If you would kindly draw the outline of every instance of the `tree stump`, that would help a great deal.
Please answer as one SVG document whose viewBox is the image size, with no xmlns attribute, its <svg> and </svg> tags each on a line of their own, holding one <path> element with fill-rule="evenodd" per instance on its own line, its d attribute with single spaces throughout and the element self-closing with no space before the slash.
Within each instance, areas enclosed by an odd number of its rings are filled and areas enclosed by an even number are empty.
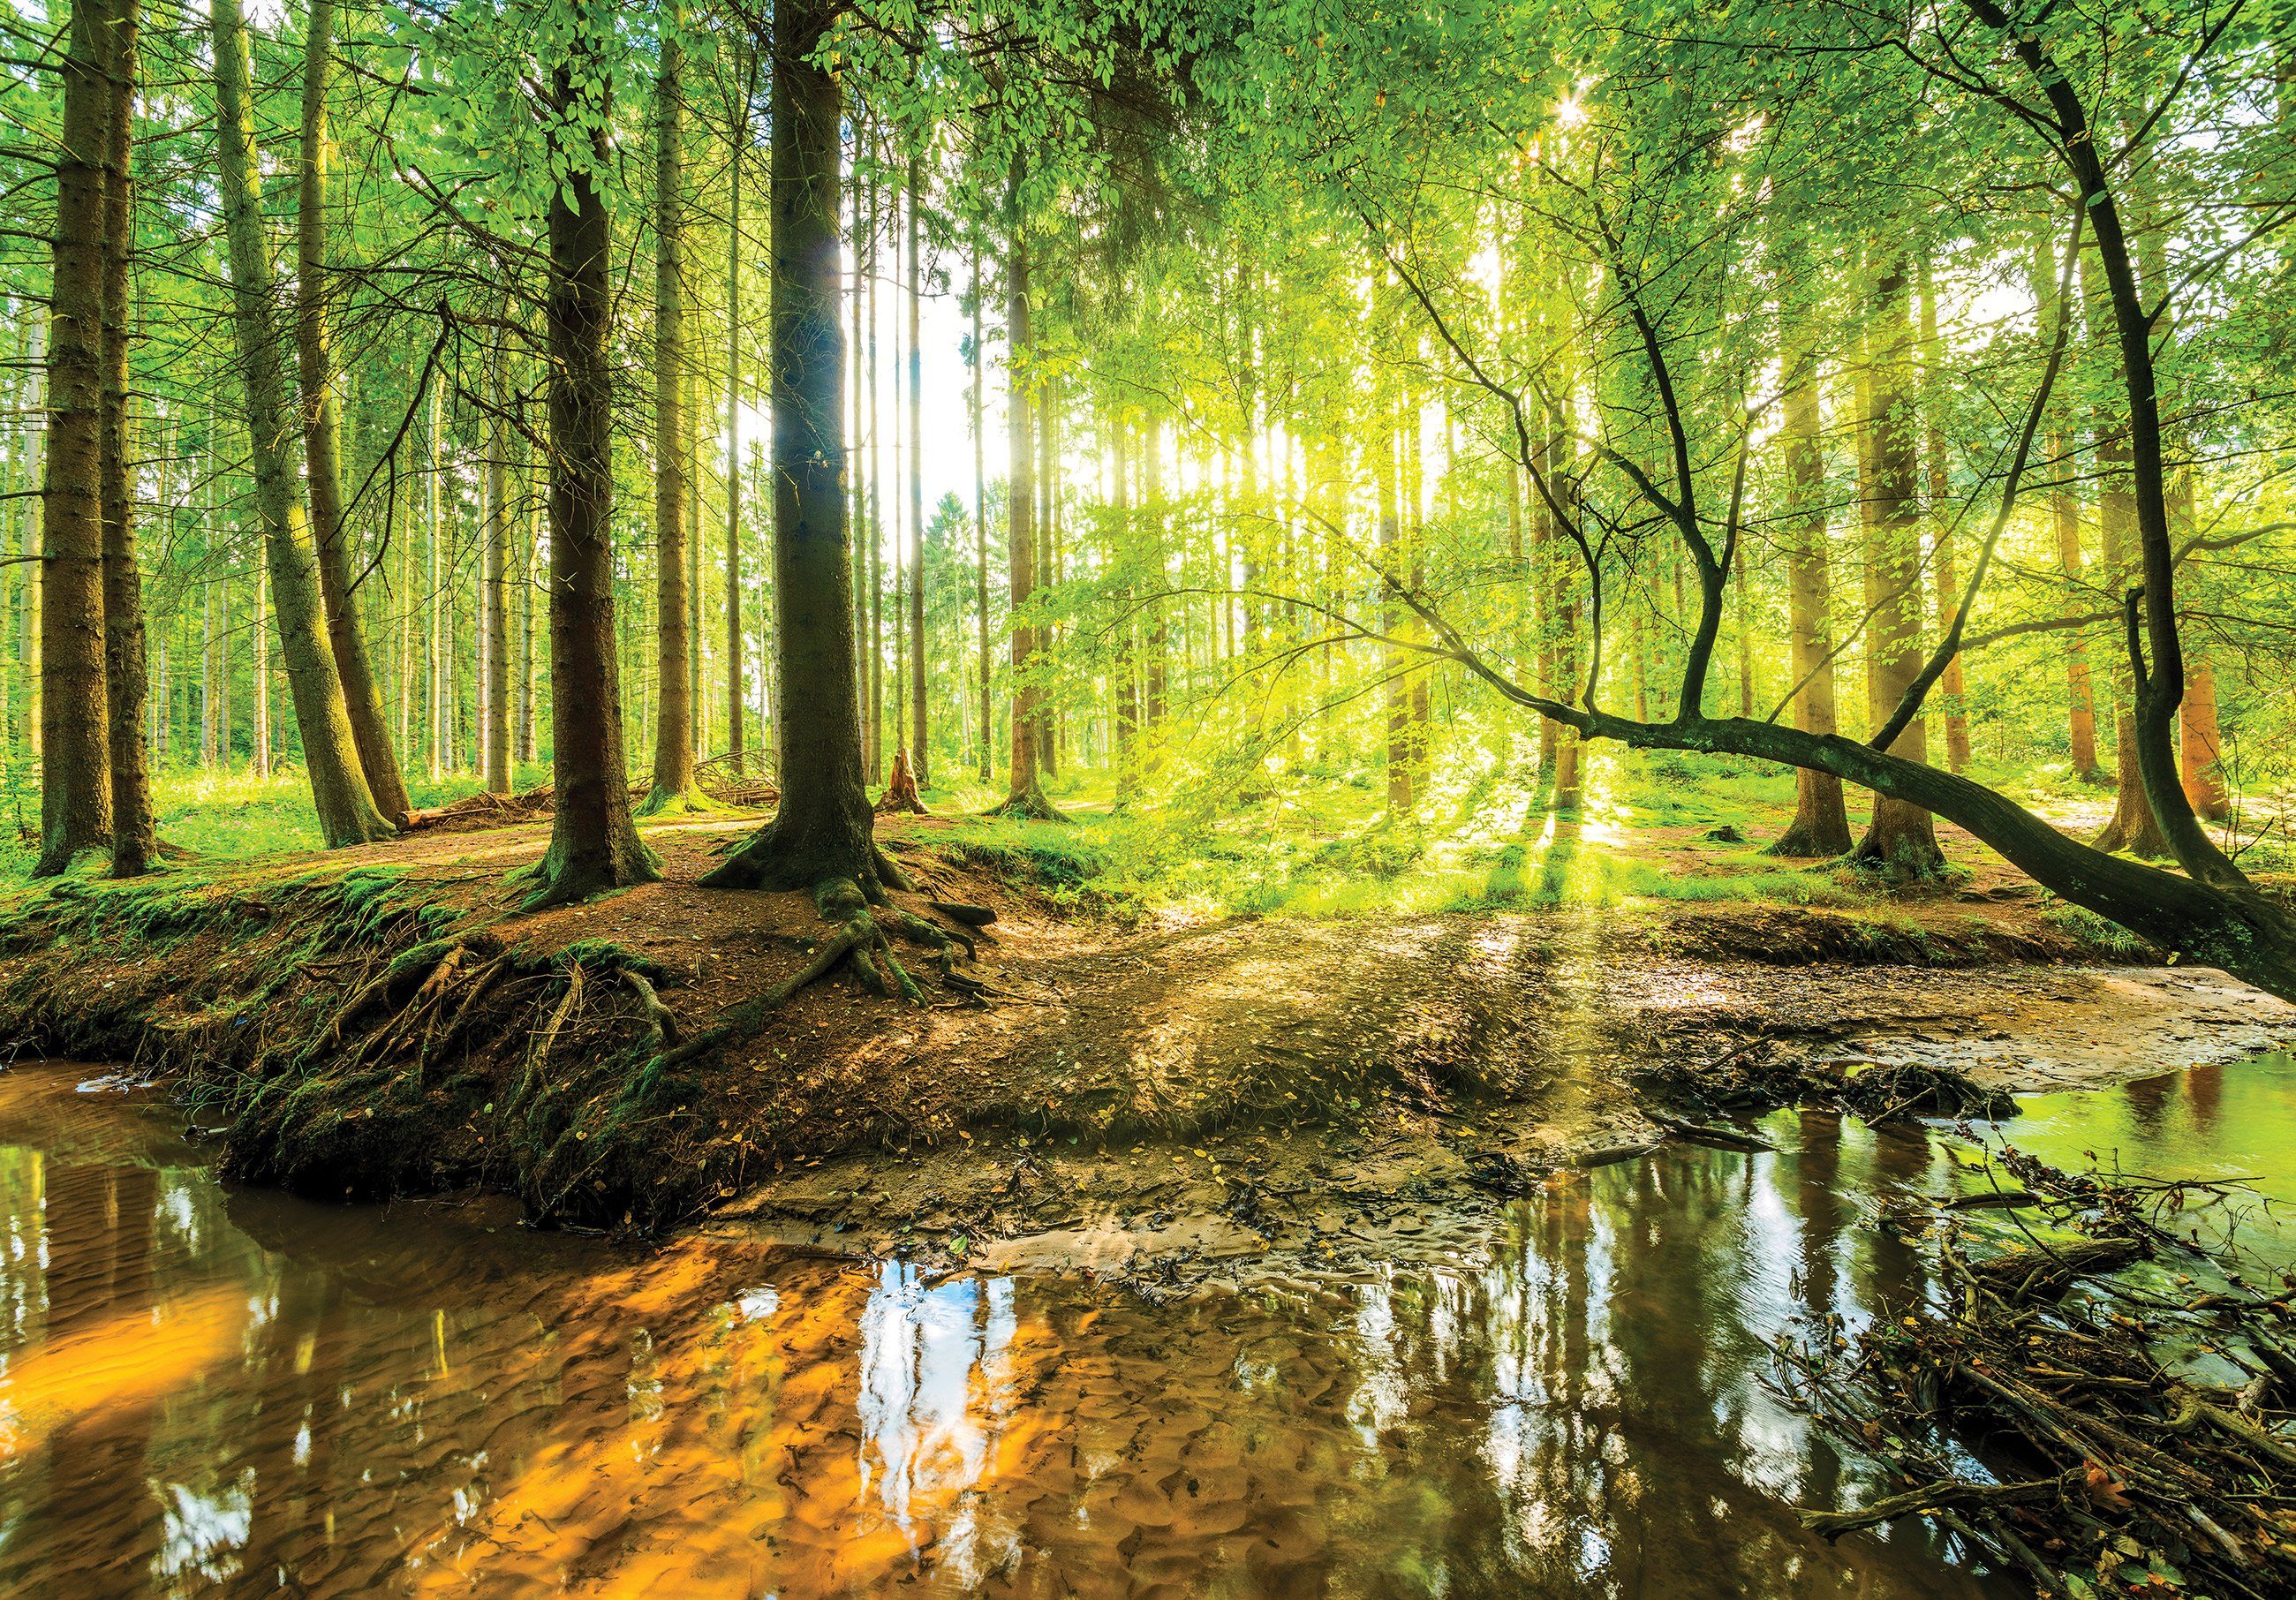
<svg viewBox="0 0 2296 1600">
<path fill-rule="evenodd" d="M 897 750 L 886 792 L 875 804 L 874 810 L 881 815 L 905 811 L 920 815 L 928 814 L 920 798 L 906 748 Z"/>
</svg>

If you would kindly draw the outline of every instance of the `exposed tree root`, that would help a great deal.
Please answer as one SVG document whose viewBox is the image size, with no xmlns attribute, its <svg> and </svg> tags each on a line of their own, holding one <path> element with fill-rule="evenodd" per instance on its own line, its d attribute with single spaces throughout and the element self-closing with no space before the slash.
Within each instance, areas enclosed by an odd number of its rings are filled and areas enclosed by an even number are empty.
<svg viewBox="0 0 2296 1600">
<path fill-rule="evenodd" d="M 1070 820 L 1053 805 L 1039 785 L 1032 783 L 1027 789 L 1010 795 L 1003 801 L 982 814 L 988 817 L 1058 823 L 1065 823 Z"/>
</svg>

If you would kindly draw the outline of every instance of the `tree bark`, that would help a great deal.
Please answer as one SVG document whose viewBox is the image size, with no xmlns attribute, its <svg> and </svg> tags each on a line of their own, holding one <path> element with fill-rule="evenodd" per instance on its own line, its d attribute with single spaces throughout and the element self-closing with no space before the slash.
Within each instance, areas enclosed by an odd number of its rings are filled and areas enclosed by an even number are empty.
<svg viewBox="0 0 2296 1600">
<path fill-rule="evenodd" d="M 902 881 L 875 847 L 865 779 L 844 472 L 840 292 L 840 95 L 833 78 L 812 59 L 835 14 L 833 0 L 780 0 L 772 20 L 770 358 L 775 643 L 784 713 L 776 722 L 782 798 L 776 816 L 701 881 L 713 888 L 800 889 L 849 879 L 870 899 Z"/>
<path fill-rule="evenodd" d="M 1961 596 L 1948 506 L 1950 499 L 1949 475 L 1941 414 L 1945 391 L 1940 375 L 1942 349 L 1938 323 L 1936 291 L 1926 256 L 1916 258 L 1921 299 L 1922 387 L 1921 401 L 1928 508 L 1931 529 L 1932 574 L 1938 628 L 1941 639 L 1950 629 Z M 1938 685 L 1948 770 L 1962 772 L 1972 757 L 1965 705 L 1965 674 L 1958 652 L 1948 660 Z"/>
<path fill-rule="evenodd" d="M 1030 258 L 1023 224 L 1019 217 L 1017 172 L 1013 183 L 1013 224 L 1006 275 L 1008 361 L 1007 425 L 1009 443 L 1007 538 L 1013 685 L 1007 796 L 999 809 L 1008 815 L 1043 819 L 1058 815 L 1044 793 L 1039 768 L 1041 691 L 1035 679 L 1037 638 L 1023 611 L 1035 590 L 1037 551 L 1037 447 L 1034 424 L 1037 409 L 1025 386 L 1024 366 L 1030 350 Z"/>
<path fill-rule="evenodd" d="M 988 538 L 986 521 L 985 434 L 983 420 L 985 366 L 982 344 L 981 265 L 982 247 L 976 224 L 972 258 L 972 386 L 971 396 L 972 439 L 975 480 L 974 509 L 976 606 L 979 621 L 978 656 L 980 730 L 979 778 L 984 784 L 991 781 L 994 740 L 991 627 L 988 579 Z"/>
<path fill-rule="evenodd" d="M 480 576 L 480 633 L 484 649 L 482 783 L 487 792 L 504 796 L 511 792 L 512 707 L 506 593 L 508 545 L 511 537 L 509 388 L 506 373 L 507 351 L 496 350 L 490 363 L 493 415 L 490 423 L 487 468 L 488 496 Z"/>
<path fill-rule="evenodd" d="M 1915 491 L 1918 407 L 1908 378 L 1911 337 L 1908 276 L 1902 256 L 1887 261 L 1875 282 L 1874 337 L 1869 339 L 1868 474 L 1862 494 L 1867 508 L 1870 653 L 1868 680 L 1869 720 L 1877 729 L 1885 722 L 1921 670 L 1923 588 L 1919 541 L 1920 504 Z M 1908 876 L 1931 876 L 1943 865 L 1931 816 L 1892 795 L 1877 792 L 1870 825 L 1853 852 L 1857 858 Z M 1913 763 L 1927 760 L 1924 720 L 1915 717 L 1892 743 L 1890 752 Z"/>
<path fill-rule="evenodd" d="M 114 0 L 78 0 L 72 6 L 63 69 L 63 120 L 56 160 L 58 192 L 51 293 L 42 516 L 44 558 L 39 606 L 42 774 L 41 846 L 33 874 L 49 876 L 65 871 L 79 853 L 109 844 L 111 814 L 102 570 L 103 544 L 102 444 L 104 380 L 105 171 L 116 101 L 110 79 L 118 17 Z"/>
<path fill-rule="evenodd" d="M 377 810 L 358 759 L 335 661 L 323 631 L 316 556 L 298 482 L 300 465 L 292 415 L 286 398 L 271 258 L 263 228 L 254 137 L 250 119 L 248 44 L 236 0 L 215 0 L 211 9 L 217 87 L 219 169 L 229 247 L 234 330 L 245 396 L 256 494 L 277 625 L 305 762 L 323 838 L 331 848 L 388 837 L 394 830 Z"/>
<path fill-rule="evenodd" d="M 742 104 L 737 116 L 729 158 L 729 212 L 726 267 L 727 291 L 726 510 L 724 552 L 726 659 L 727 759 L 737 775 L 745 767 L 745 719 L 743 642 L 742 635 L 740 544 L 741 494 L 740 434 L 742 299 L 741 294 L 742 171 L 749 141 L 749 90 L 745 87 Z"/>
<path fill-rule="evenodd" d="M 2091 413 L 2092 445 L 2099 479 L 2098 517 L 2109 593 L 2124 587 L 2135 576 L 2136 508 L 2126 413 L 2102 398 Z M 2126 852 L 2150 859 L 2167 858 L 2172 851 L 2156 820 L 2144 780 L 2130 668 L 2125 660 L 2115 673 L 2115 808 L 2095 843 L 2100 849 Z M 2093 250 L 2080 261 L 2080 283 L 2090 340 L 2097 365 L 2103 368 L 2099 393 L 2103 395 L 2119 359 L 2110 297 Z"/>
<path fill-rule="evenodd" d="M 308 491 L 328 642 L 334 660 L 358 760 L 375 807 L 395 822 L 413 808 L 355 605 L 350 581 L 351 552 L 343 505 L 340 413 L 330 329 L 330 280 L 325 263 L 327 187 L 333 155 L 329 106 L 337 0 L 311 0 L 306 29 L 297 238 L 296 339 Z"/>
<path fill-rule="evenodd" d="M 145 722 L 148 695 L 145 627 L 133 495 L 133 424 L 129 393 L 130 268 L 135 251 L 132 162 L 138 65 L 138 0 L 116 0 L 109 70 L 114 99 L 108 131 L 104 206 L 104 277 L 102 288 L 103 383 L 102 427 L 102 592 L 113 876 L 132 877 L 148 871 L 158 850 Z"/>
<path fill-rule="evenodd" d="M 917 785 L 931 788 L 929 706 L 926 686 L 925 609 L 925 553 L 923 508 L 921 323 L 921 209 L 919 195 L 924 181 L 922 158 L 911 156 L 906 184 L 908 236 L 907 265 L 909 485 L 911 562 L 909 647 L 913 714 L 910 743 L 914 773 Z"/>
<path fill-rule="evenodd" d="M 673 13 L 665 22 L 655 93 L 654 516 L 657 550 L 657 624 L 658 693 L 652 790 L 642 809 L 647 815 L 689 810 L 697 796 L 691 682 L 693 641 L 687 631 L 691 611 L 689 554 L 685 541 L 686 459 L 685 290 L 683 278 L 684 153 L 682 47 L 675 33 L 683 21 Z"/>
<path fill-rule="evenodd" d="M 1799 687 L 1792 706 L 1795 726 L 1816 735 L 1832 735 L 1837 731 L 1836 685 L 1832 657 L 1830 554 L 1824 502 L 1825 476 L 1817 377 L 1814 355 L 1792 311 L 1784 312 L 1793 327 L 1785 342 L 1789 370 L 1783 404 L 1784 469 L 1789 514 L 1788 583 L 1792 671 Z M 1784 857 L 1840 857 L 1853 847 L 1840 778 L 1807 767 L 1796 768 L 1796 815 L 1769 849 Z"/>
<path fill-rule="evenodd" d="M 659 876 L 656 859 L 638 837 L 629 803 L 619 689 L 611 544 L 612 481 L 610 357 L 611 231 L 599 177 L 608 164 L 602 89 L 586 86 L 603 79 L 597 41 L 584 30 L 554 72 L 547 134 L 569 176 L 553 194 L 546 214 L 551 274 L 548 300 L 551 564 L 550 626 L 554 808 L 552 839 L 523 909 L 537 910 Z"/>
</svg>

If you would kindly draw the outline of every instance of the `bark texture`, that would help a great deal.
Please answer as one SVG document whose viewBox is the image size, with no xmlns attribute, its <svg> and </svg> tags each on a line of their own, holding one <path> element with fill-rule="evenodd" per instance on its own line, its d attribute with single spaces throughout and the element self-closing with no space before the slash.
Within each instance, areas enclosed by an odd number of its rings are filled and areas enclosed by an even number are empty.
<svg viewBox="0 0 2296 1600">
<path fill-rule="evenodd" d="M 685 406 L 685 317 L 683 252 L 684 183 L 681 47 L 674 34 L 664 38 L 655 86 L 655 414 L 653 511 L 657 549 L 657 651 L 659 693 L 652 789 L 642 810 L 653 815 L 691 809 L 698 794 L 692 700 L 691 575 L 686 535 L 688 427 Z"/>
<path fill-rule="evenodd" d="M 110 84 L 117 0 L 81 0 L 72 6 L 63 68 L 63 121 L 56 160 L 58 189 L 46 365 L 47 397 L 42 498 L 43 559 L 38 608 L 42 775 L 41 844 L 34 875 L 61 874 L 79 853 L 109 844 L 111 814 L 102 578 L 102 444 L 104 378 L 103 316 L 106 164 L 116 99 Z"/>
<path fill-rule="evenodd" d="M 548 299 L 551 558 L 549 616 L 554 807 L 552 837 L 524 909 L 540 909 L 659 876 L 657 861 L 637 835 L 629 801 L 617 660 L 611 543 L 611 366 L 609 362 L 611 226 L 597 176 L 609 160 L 596 93 L 576 86 L 602 73 L 594 42 L 583 37 L 575 49 L 586 61 L 559 66 L 554 77 L 550 132 L 571 170 L 549 207 L 550 291 Z"/>
<path fill-rule="evenodd" d="M 367 651 L 349 577 L 352 556 L 343 501 L 340 409 L 332 345 L 330 279 L 325 260 L 329 178 L 333 158 L 330 111 L 336 0 L 311 0 L 306 30 L 298 203 L 296 337 L 308 494 L 326 629 L 359 762 L 373 803 L 385 816 L 398 822 L 412 808 L 374 670 Z"/>
<path fill-rule="evenodd" d="M 107 138 L 102 307 L 103 371 L 102 448 L 102 588 L 113 874 L 128 878 L 150 870 L 158 849 L 145 730 L 148 694 L 145 627 L 135 516 L 132 463 L 134 435 L 129 389 L 130 271 L 135 252 L 132 161 L 135 87 L 138 73 L 138 0 L 116 0 L 110 73 L 114 102 Z"/>
<path fill-rule="evenodd" d="M 771 375 L 775 643 L 783 703 L 795 710 L 777 719 L 781 797 L 778 814 L 701 881 L 713 887 L 788 890 L 849 882 L 869 900 L 902 881 L 873 845 L 872 809 L 865 786 L 849 530 L 843 475 L 842 337 L 840 325 L 840 97 L 835 81 L 811 59 L 835 12 L 831 0 L 780 0 L 773 23 L 769 369 Z"/>
<path fill-rule="evenodd" d="M 217 100 L 218 166 L 230 258 L 233 318 L 249 428 L 258 515 L 262 527 L 274 612 L 322 838 L 332 848 L 386 837 L 395 830 L 377 809 L 360 764 L 334 657 L 323 631 L 316 553 L 299 486 L 301 467 L 293 416 L 284 390 L 284 349 L 277 323 L 273 269 L 264 228 L 250 111 L 248 44 L 236 0 L 215 0 L 211 12 Z"/>
</svg>

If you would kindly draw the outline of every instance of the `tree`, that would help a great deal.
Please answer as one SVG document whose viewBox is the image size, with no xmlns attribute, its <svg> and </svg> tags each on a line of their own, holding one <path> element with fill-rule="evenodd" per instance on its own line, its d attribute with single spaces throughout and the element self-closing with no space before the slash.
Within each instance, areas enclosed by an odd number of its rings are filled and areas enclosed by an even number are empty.
<svg viewBox="0 0 2296 1600">
<path fill-rule="evenodd" d="M 676 33 L 683 21 L 673 9 L 664 15 L 660 64 L 654 86 L 655 144 L 654 519 L 658 574 L 658 694 L 652 787 L 641 811 L 651 816 L 693 809 L 697 798 L 693 710 L 688 699 L 692 679 L 688 548 L 685 544 L 688 442 L 684 400 L 686 368 L 683 246 L 684 189 L 682 46 Z"/>
<path fill-rule="evenodd" d="M 1025 611 L 1036 588 L 1038 552 L 1036 412 L 1026 386 L 1029 381 L 1025 362 L 1030 349 L 1030 267 L 1029 245 L 1016 200 L 1021 188 L 1015 175 L 1011 238 L 1006 268 L 1009 470 L 1007 500 L 1007 555 L 1010 587 L 1013 685 L 1007 796 L 996 809 L 1000 816 L 1057 821 L 1060 814 L 1045 795 L 1040 776 L 1042 692 L 1037 677 L 1038 630 Z"/>
<path fill-rule="evenodd" d="M 301 421 L 308 491 L 325 628 L 361 769 L 376 808 L 394 821 L 408 814 L 411 803 L 355 604 L 350 575 L 350 541 L 344 513 L 340 413 L 330 320 L 331 276 L 326 261 L 328 189 L 333 154 L 329 104 L 335 50 L 336 0 L 311 0 L 306 26 L 297 222 L 296 348 L 301 392 Z"/>
<path fill-rule="evenodd" d="M 43 838 L 34 874 L 44 876 L 66 871 L 78 853 L 109 844 L 111 809 L 102 576 L 103 540 L 102 447 L 104 381 L 103 288 L 106 278 L 106 176 L 117 99 L 111 86 L 119 21 L 114 0 L 76 0 L 70 17 L 62 142 L 57 156 L 57 203 L 46 364 L 48 414 L 42 492 L 43 567 L 39 607 Z"/>
<path fill-rule="evenodd" d="M 534 873 L 536 885 L 521 909 L 538 910 L 659 877 L 657 859 L 637 835 L 627 785 L 610 540 L 612 491 L 610 357 L 611 229 L 603 195 L 608 120 L 599 33 L 605 22 L 585 9 L 565 60 L 554 69 L 545 115 L 555 163 L 567 177 L 553 189 L 546 213 L 551 279 L 546 319 L 549 349 L 550 669 L 553 685 L 554 822 L 550 845 Z"/>
<path fill-rule="evenodd" d="M 135 508 L 134 432 L 129 365 L 131 335 L 130 268 L 135 251 L 135 189 L 132 168 L 138 71 L 138 0 L 115 0 L 109 73 L 113 99 L 107 136 L 103 228 L 102 455 L 102 597 L 113 874 L 121 878 L 140 875 L 152 866 L 158 847 L 145 729 L 148 693 L 145 623 Z"/>
<path fill-rule="evenodd" d="M 317 577 L 310 529 L 298 486 L 302 466 L 283 384 L 283 348 L 277 325 L 273 269 L 263 226 L 258 167 L 249 102 L 249 47 L 236 0 L 216 0 L 211 11 L 217 109 L 218 165 L 230 258 L 233 322 L 254 466 L 256 506 L 262 527 L 274 611 L 322 837 L 332 848 L 386 837 L 395 831 L 376 808 L 361 767 L 333 653 L 322 630 Z"/>
<path fill-rule="evenodd" d="M 840 327 L 840 99 L 833 78 L 815 58 L 835 12 L 830 0 L 778 0 L 771 23 L 771 254 L 769 343 L 776 661 L 783 703 L 807 711 L 778 719 L 781 799 L 777 814 L 701 881 L 709 887 L 814 890 L 824 912 L 848 917 L 906 882 L 875 845 L 864 774 L 849 529 L 842 480 L 846 454 L 841 407 L 842 341 Z"/>
</svg>

